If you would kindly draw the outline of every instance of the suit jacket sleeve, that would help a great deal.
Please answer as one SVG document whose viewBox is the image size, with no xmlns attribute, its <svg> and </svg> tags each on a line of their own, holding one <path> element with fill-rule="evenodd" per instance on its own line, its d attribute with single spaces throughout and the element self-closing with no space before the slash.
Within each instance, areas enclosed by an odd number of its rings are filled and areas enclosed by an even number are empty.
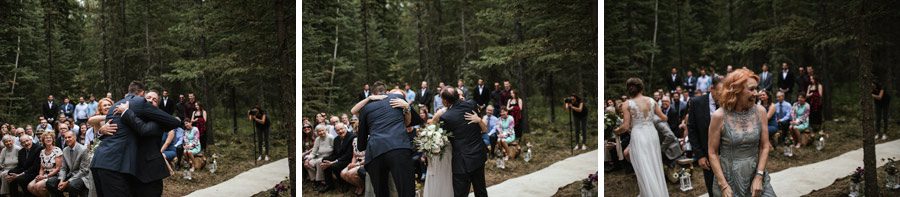
<svg viewBox="0 0 900 197">
<path fill-rule="evenodd" d="M 688 124 L 689 136 L 689 141 L 693 150 L 694 157 L 698 159 L 701 158 L 706 157 L 706 150 L 700 141 L 699 137 L 700 127 L 698 119 L 700 119 L 697 115 L 695 108 L 697 108 L 698 103 L 696 98 L 690 101 L 688 106 L 689 116 L 690 116 Z"/>
<path fill-rule="evenodd" d="M 136 103 L 129 107 L 133 109 L 136 116 L 148 122 L 156 122 L 159 126 L 159 131 L 166 131 L 174 129 L 180 125 L 180 121 L 171 115 L 166 113 L 160 109 L 153 106 L 146 102 Z M 138 128 L 137 126 L 132 128 Z"/>
<path fill-rule="evenodd" d="M 9 173 L 19 173 L 24 172 L 26 168 L 25 167 L 24 165 L 26 161 L 25 159 L 26 157 L 25 150 L 24 146 L 17 154 L 18 164 L 21 164 L 19 165 L 9 171 Z"/>
<path fill-rule="evenodd" d="M 162 136 L 163 133 L 158 124 L 154 122 L 149 122 L 145 121 L 138 117 L 133 111 L 130 110 L 125 112 L 122 116 L 122 121 L 127 126 L 136 130 L 139 136 Z"/>
<path fill-rule="evenodd" d="M 332 154 L 329 155 L 322 160 L 326 160 L 331 161 L 335 161 L 346 151 L 343 148 L 342 144 L 344 140 L 343 139 L 339 140 L 337 139 L 341 136 L 336 136 L 334 141 L 333 142 L 332 146 L 333 150 Z M 349 137 L 349 135 L 346 136 Z"/>
<path fill-rule="evenodd" d="M 341 140 L 343 141 L 341 150 L 343 150 L 337 159 L 335 165 L 344 166 L 350 163 L 351 158 L 352 160 L 353 153 L 352 140 L 356 137 L 351 135 L 353 134 L 348 133 L 345 140 Z"/>
<path fill-rule="evenodd" d="M 357 147 L 358 151 L 365 151 L 367 147 L 367 142 L 369 134 L 369 126 L 367 118 L 368 111 L 363 108 L 358 116 L 359 122 L 358 129 L 357 133 L 358 133 Z"/>
<path fill-rule="evenodd" d="M 58 174 L 57 175 L 58 180 L 65 180 L 66 176 L 72 167 L 73 166 L 69 166 L 65 160 L 66 160 L 66 156 L 65 153 L 62 155 L 63 159 L 62 165 Z M 72 156 L 74 156 L 73 154 Z"/>
</svg>

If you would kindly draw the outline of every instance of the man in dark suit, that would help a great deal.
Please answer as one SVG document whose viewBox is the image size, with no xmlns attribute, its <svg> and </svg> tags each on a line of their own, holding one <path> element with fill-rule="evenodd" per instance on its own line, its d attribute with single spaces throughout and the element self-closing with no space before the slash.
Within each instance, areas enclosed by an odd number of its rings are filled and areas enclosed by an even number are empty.
<svg viewBox="0 0 900 197">
<path fill-rule="evenodd" d="M 684 78 L 684 82 L 683 84 L 685 91 L 693 93 L 696 88 L 697 78 L 694 76 L 693 75 L 692 71 L 688 70 L 686 73 L 687 76 Z"/>
<path fill-rule="evenodd" d="M 505 101 L 502 101 L 502 95 L 503 93 L 501 88 L 499 82 L 495 82 L 494 84 L 494 88 L 491 94 L 492 105 L 493 105 L 495 109 L 493 114 L 495 117 L 499 117 L 499 112 L 502 106 L 504 108 L 507 106 L 503 105 L 500 105 Z"/>
<path fill-rule="evenodd" d="M 710 94 L 695 97 L 689 100 L 688 115 L 688 120 L 689 140 L 692 150 L 694 156 L 694 160 L 698 162 L 701 167 L 704 171 L 704 179 L 708 192 L 711 193 L 713 181 L 713 174 L 707 157 L 708 143 L 708 132 L 711 115 L 717 108 L 717 104 L 713 97 L 715 90 L 715 86 L 719 82 L 715 79 L 710 87 Z"/>
<path fill-rule="evenodd" d="M 347 132 L 347 128 L 345 124 L 341 123 L 336 123 L 335 126 L 338 136 L 335 137 L 333 141 L 333 153 L 322 160 L 321 166 L 324 166 L 327 171 L 325 178 L 326 187 L 320 188 L 319 192 L 323 193 L 333 188 L 336 183 L 332 176 L 341 177 L 340 175 L 342 170 L 347 167 L 351 160 L 353 155 L 352 139 L 356 137 L 351 133 Z M 340 178 L 337 180 L 341 182 Z"/>
<path fill-rule="evenodd" d="M 491 92 L 486 86 L 485 88 L 484 82 L 482 79 L 478 79 L 477 84 L 473 92 L 474 98 L 474 99 L 478 105 L 479 108 L 483 111 L 487 105 L 490 99 L 490 96 Z"/>
<path fill-rule="evenodd" d="M 66 118 L 72 118 L 74 117 L 75 105 L 73 105 L 68 97 L 64 97 L 64 101 L 60 106 L 59 105 L 60 113 L 64 114 Z"/>
<path fill-rule="evenodd" d="M 180 125 L 179 121 L 170 115 L 151 105 L 143 96 L 145 92 L 142 83 L 135 81 L 128 85 L 128 93 L 125 98 L 117 102 L 109 111 L 107 119 L 110 123 L 100 129 L 102 143 L 97 146 L 95 150 L 91 168 L 97 192 L 101 196 L 113 196 L 126 194 L 135 195 L 154 195 L 150 193 L 135 193 L 149 191 L 149 188 L 134 188 L 135 181 L 149 179 L 138 172 L 145 173 L 158 173 L 158 171 L 153 171 L 141 168 L 143 164 L 158 164 L 157 156 L 163 157 L 158 150 L 161 145 L 155 145 L 155 153 L 147 155 L 137 153 L 140 151 L 139 146 L 151 146 L 143 140 L 146 131 L 143 125 L 137 125 L 132 122 L 134 117 L 138 117 L 142 120 L 148 122 L 155 122 L 160 127 L 154 131 L 160 133 L 149 137 L 161 140 L 161 133 L 172 129 Z M 163 174 L 154 176 L 169 176 L 164 169 Z M 127 104 L 127 108 L 123 110 L 120 104 Z M 148 184 L 148 187 L 157 187 L 157 185 Z M 161 181 L 158 185 L 161 193 Z M 123 127 L 117 127 L 120 123 Z"/>
<path fill-rule="evenodd" d="M 169 97 L 169 93 L 167 90 L 163 90 L 162 93 L 162 97 L 159 102 L 159 105 L 162 110 L 168 114 L 172 114 L 175 112 L 177 103 L 176 104 L 175 100 Z"/>
<path fill-rule="evenodd" d="M 673 103 L 670 99 L 670 97 L 666 96 L 661 100 L 662 102 L 661 108 L 662 112 L 666 115 L 667 119 L 668 126 L 677 138 L 684 138 L 683 134 L 681 130 L 678 126 L 681 122 L 681 110 L 680 112 L 679 107 L 672 104 Z M 679 103 L 676 98 L 675 103 Z"/>
<path fill-rule="evenodd" d="M 433 101 L 433 93 L 428 87 L 427 81 L 423 81 L 421 85 L 421 88 L 417 93 L 415 100 L 419 108 L 426 107 L 424 108 L 429 108 L 429 112 L 434 113 L 434 109 L 430 109 Z"/>
<path fill-rule="evenodd" d="M 168 125 L 173 128 L 163 127 L 161 123 L 145 121 L 141 118 L 132 110 L 127 110 L 122 115 L 121 120 L 126 126 L 135 130 L 138 138 L 137 159 L 137 170 L 135 176 L 137 180 L 130 183 L 133 192 L 132 196 L 158 196 L 162 195 L 163 184 L 162 180 L 170 175 L 164 159 L 159 150 L 163 147 L 162 136 L 170 130 L 180 126 L 180 122 L 169 114 Z M 159 104 L 159 96 L 155 91 L 146 92 L 145 98 L 154 108 L 158 108 Z M 175 124 L 176 126 L 170 125 Z"/>
<path fill-rule="evenodd" d="M 410 197 L 414 196 L 415 191 L 412 156 L 413 152 L 412 144 L 407 135 L 405 119 L 410 116 L 409 108 L 403 109 L 392 108 L 389 103 L 391 99 L 397 98 L 402 99 L 402 93 L 391 92 L 385 99 L 369 102 L 360 110 L 357 146 L 358 151 L 366 151 L 365 159 L 366 163 L 365 169 L 371 178 L 376 196 L 388 196 L 388 174 L 392 174 L 396 188 L 400 197 Z M 385 95 L 385 85 L 381 82 L 375 82 L 374 87 L 374 95 Z M 427 83 L 423 82 L 423 87 L 427 87 Z"/>
<path fill-rule="evenodd" d="M 674 92 L 675 88 L 678 86 L 682 85 L 682 81 L 681 76 L 678 75 L 678 73 L 677 68 L 673 67 L 672 66 L 671 73 L 667 78 L 666 77 L 669 92 Z"/>
<path fill-rule="evenodd" d="M 784 92 L 788 99 L 790 97 L 793 89 L 795 77 L 794 77 L 793 73 L 789 72 L 789 65 L 786 63 L 782 63 L 782 70 L 778 77 L 779 77 L 778 85 L 779 87 L 779 91 Z"/>
<path fill-rule="evenodd" d="M 59 107 L 55 102 L 54 97 L 53 95 L 49 95 L 47 100 L 48 101 L 43 103 L 43 110 L 42 110 L 44 118 L 49 122 L 53 122 L 57 119 L 56 118 L 59 113 Z"/>
<path fill-rule="evenodd" d="M 26 134 L 19 138 L 22 148 L 18 153 L 18 162 L 17 166 L 8 172 L 4 177 L 11 185 L 9 192 L 11 196 L 33 196 L 27 189 L 28 184 L 38 176 L 38 171 L 40 167 L 40 162 L 39 157 L 40 151 L 43 147 L 39 144 L 34 144 L 32 136 Z"/>
<path fill-rule="evenodd" d="M 358 99 L 356 100 L 362 100 L 371 95 L 370 91 L 369 90 L 369 84 L 365 84 L 363 87 L 363 91 L 359 93 L 357 97 Z"/>
<path fill-rule="evenodd" d="M 485 145 L 482 140 L 482 131 L 487 131 L 487 127 L 484 122 L 480 120 L 475 111 L 476 105 L 473 101 L 462 101 L 456 89 L 452 87 L 447 87 L 441 93 L 444 104 L 448 109 L 440 116 L 440 120 L 445 123 L 441 126 L 444 130 L 452 132 L 452 137 L 450 141 L 453 148 L 451 164 L 452 162 L 453 184 L 454 196 L 460 197 L 468 195 L 471 187 L 474 187 L 474 194 L 478 197 L 486 197 L 487 195 L 484 173 L 484 164 L 487 158 L 484 151 Z M 477 119 L 472 121 L 466 119 L 466 116 L 471 116 Z"/>
<path fill-rule="evenodd" d="M 48 191 L 55 196 L 64 196 L 64 192 L 69 194 L 69 196 L 87 196 L 88 189 L 85 184 L 88 181 L 93 181 L 87 176 L 89 173 L 88 165 L 85 161 L 87 160 L 86 149 L 84 145 L 77 143 L 75 134 L 71 131 L 67 131 L 62 133 L 64 137 L 65 145 L 63 151 L 63 158 L 64 164 L 61 169 L 58 176 L 55 176 L 48 179 L 47 184 Z"/>
</svg>

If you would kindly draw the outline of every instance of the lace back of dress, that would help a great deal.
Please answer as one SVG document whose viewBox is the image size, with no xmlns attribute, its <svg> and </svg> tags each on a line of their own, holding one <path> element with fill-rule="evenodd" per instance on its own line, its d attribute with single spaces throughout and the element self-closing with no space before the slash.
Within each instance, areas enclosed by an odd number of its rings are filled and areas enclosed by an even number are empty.
<svg viewBox="0 0 900 197">
<path fill-rule="evenodd" d="M 629 110 L 631 113 L 631 117 L 633 121 L 641 120 L 638 122 L 649 122 L 651 119 L 651 111 L 656 103 L 653 99 L 647 99 L 642 101 L 648 101 L 645 103 L 637 104 L 636 99 L 632 99 L 628 101 L 629 106 Z"/>
</svg>

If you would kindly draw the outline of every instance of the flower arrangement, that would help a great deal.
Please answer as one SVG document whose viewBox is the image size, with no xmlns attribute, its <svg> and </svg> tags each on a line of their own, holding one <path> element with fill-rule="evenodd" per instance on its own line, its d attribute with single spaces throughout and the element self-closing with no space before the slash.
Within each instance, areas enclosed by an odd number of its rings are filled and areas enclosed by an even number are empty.
<svg viewBox="0 0 900 197">
<path fill-rule="evenodd" d="M 438 125 L 428 125 L 418 133 L 420 134 L 414 138 L 414 142 L 417 146 L 418 151 L 434 155 L 441 155 L 443 149 L 449 142 L 450 133 L 444 130 L 439 126 L 443 124 L 441 121 Z"/>
<path fill-rule="evenodd" d="M 886 165 L 885 166 L 885 170 L 888 175 L 897 175 L 898 170 L 895 164 L 895 160 L 896 161 L 894 157 L 890 157 L 892 158 L 882 158 L 882 161 L 887 161 Z"/>
<path fill-rule="evenodd" d="M 861 167 L 857 167 L 857 168 L 853 173 L 852 178 L 851 176 L 851 181 L 854 183 L 860 183 L 862 180 L 864 173 L 864 169 Z"/>
</svg>

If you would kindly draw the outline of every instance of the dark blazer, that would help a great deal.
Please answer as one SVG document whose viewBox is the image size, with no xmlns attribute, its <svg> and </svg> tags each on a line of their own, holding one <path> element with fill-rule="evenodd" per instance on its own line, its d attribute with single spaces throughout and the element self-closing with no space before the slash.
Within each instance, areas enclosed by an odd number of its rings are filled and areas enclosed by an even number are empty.
<svg viewBox="0 0 900 197">
<path fill-rule="evenodd" d="M 47 119 L 48 122 L 52 124 L 52 123 L 51 119 L 55 120 L 55 119 L 59 113 L 59 107 L 57 102 L 53 102 L 52 105 L 48 104 L 48 101 L 43 101 L 45 102 L 41 102 L 43 115 L 45 119 Z"/>
<path fill-rule="evenodd" d="M 22 175 L 36 176 L 38 175 L 38 171 L 40 167 L 40 161 L 39 156 L 40 152 L 43 147 L 38 144 L 33 144 L 31 149 L 27 149 L 23 148 L 19 150 L 18 155 L 18 165 L 7 173 L 25 173 Z"/>
<path fill-rule="evenodd" d="M 483 87 L 481 92 L 479 94 L 479 90 L 478 86 L 474 86 L 476 87 L 471 90 L 474 97 L 474 99 L 478 105 L 486 105 L 490 100 L 491 94 L 492 92 L 489 87 L 485 86 Z"/>
<path fill-rule="evenodd" d="M 412 150 L 412 144 L 407 135 L 404 119 L 404 115 L 402 109 L 391 107 L 389 101 L 394 98 L 400 98 L 403 96 L 396 94 L 389 94 L 386 99 L 370 102 L 364 106 L 359 115 L 359 119 L 357 147 L 360 151 L 366 151 L 365 160 L 367 162 L 372 161 L 380 155 L 392 150 L 399 149 L 408 149 Z"/>
<path fill-rule="evenodd" d="M 71 118 L 74 117 L 75 105 L 74 105 L 71 103 L 65 104 L 67 103 L 61 103 L 59 107 L 60 113 L 64 113 L 67 118 Z"/>
<path fill-rule="evenodd" d="M 677 74 L 676 75 L 674 80 L 672 79 L 672 75 L 671 73 L 666 75 L 666 79 L 669 90 L 670 91 L 674 91 L 677 86 L 683 85 L 682 80 L 682 76 Z"/>
<path fill-rule="evenodd" d="M 708 142 L 708 131 L 711 117 L 709 105 L 710 101 L 708 95 L 704 95 L 695 97 L 689 100 L 688 115 L 688 121 L 689 139 L 694 155 L 694 159 L 696 160 L 707 156 Z"/>
<path fill-rule="evenodd" d="M 678 126 L 680 125 L 681 121 L 681 110 L 678 110 L 680 106 L 676 106 L 674 102 L 669 107 L 669 109 L 662 109 L 663 113 L 667 116 L 668 120 L 667 119 L 668 126 L 676 137 L 681 138 L 683 137 L 682 131 Z"/>
<path fill-rule="evenodd" d="M 137 170 L 135 175 L 141 182 L 146 183 L 166 178 L 170 175 L 165 163 L 164 159 L 159 151 L 163 145 L 162 136 L 179 125 L 179 121 L 169 114 L 166 115 L 170 116 L 163 121 L 165 122 L 145 121 L 141 118 L 132 110 L 128 110 L 122 116 L 121 120 L 126 126 L 135 130 L 138 135 L 136 136 L 138 145 L 136 154 Z"/>
<path fill-rule="evenodd" d="M 168 114 L 173 114 L 175 111 L 178 104 L 178 103 L 175 99 L 168 97 L 170 98 L 159 98 L 161 99 L 159 102 L 160 109 L 161 109 Z"/>
<path fill-rule="evenodd" d="M 787 92 L 792 92 L 795 81 L 795 77 L 792 72 L 788 71 L 787 73 L 787 77 L 784 77 L 783 73 L 784 73 L 783 69 L 781 72 L 779 72 L 777 76 L 779 80 L 778 83 L 779 88 L 783 89 L 787 89 Z"/>
<path fill-rule="evenodd" d="M 114 135 L 101 137 L 102 142 L 96 148 L 93 159 L 91 168 L 104 169 L 112 171 L 134 175 L 137 175 L 138 163 L 138 142 L 139 128 L 132 128 L 125 123 L 119 115 L 114 114 L 115 107 L 109 109 L 107 119 L 120 126 Z M 125 98 L 115 103 L 113 106 L 129 101 L 129 111 L 144 120 L 151 122 L 157 122 L 161 127 L 170 129 L 177 127 L 180 123 L 170 115 L 146 102 L 143 97 L 127 94 Z M 157 147 L 156 154 L 159 154 Z"/>
<path fill-rule="evenodd" d="M 333 153 L 323 159 L 324 160 L 336 162 L 331 166 L 343 168 L 347 166 L 352 158 L 353 154 L 353 150 L 352 141 L 356 136 L 349 132 L 347 132 L 343 138 L 337 135 L 333 141 Z"/>
<path fill-rule="evenodd" d="M 434 94 L 430 88 L 426 89 L 424 94 L 423 94 L 421 89 L 417 91 L 416 92 L 416 96 L 415 101 L 417 104 L 421 104 L 425 106 L 431 110 L 429 110 L 432 114 L 434 111 L 434 109 L 430 109 L 433 101 L 433 94 Z"/>
<path fill-rule="evenodd" d="M 361 91 L 357 96 L 357 101 L 360 101 L 366 98 L 372 94 L 372 93 L 370 90 L 368 95 L 366 94 L 365 90 Z"/>
<path fill-rule="evenodd" d="M 693 93 L 693 90 L 695 90 L 698 78 L 694 76 L 684 77 L 683 88 Z"/>
<path fill-rule="evenodd" d="M 453 149 L 452 156 L 452 172 L 455 174 L 462 174 L 471 172 L 483 168 L 486 161 L 486 155 L 484 151 L 485 145 L 483 141 L 481 129 L 478 124 L 470 124 L 464 117 L 465 113 L 474 111 L 476 106 L 473 101 L 459 101 L 449 108 L 439 119 L 444 123 L 441 127 L 446 131 L 450 131 L 453 137 L 450 140 Z"/>
</svg>

